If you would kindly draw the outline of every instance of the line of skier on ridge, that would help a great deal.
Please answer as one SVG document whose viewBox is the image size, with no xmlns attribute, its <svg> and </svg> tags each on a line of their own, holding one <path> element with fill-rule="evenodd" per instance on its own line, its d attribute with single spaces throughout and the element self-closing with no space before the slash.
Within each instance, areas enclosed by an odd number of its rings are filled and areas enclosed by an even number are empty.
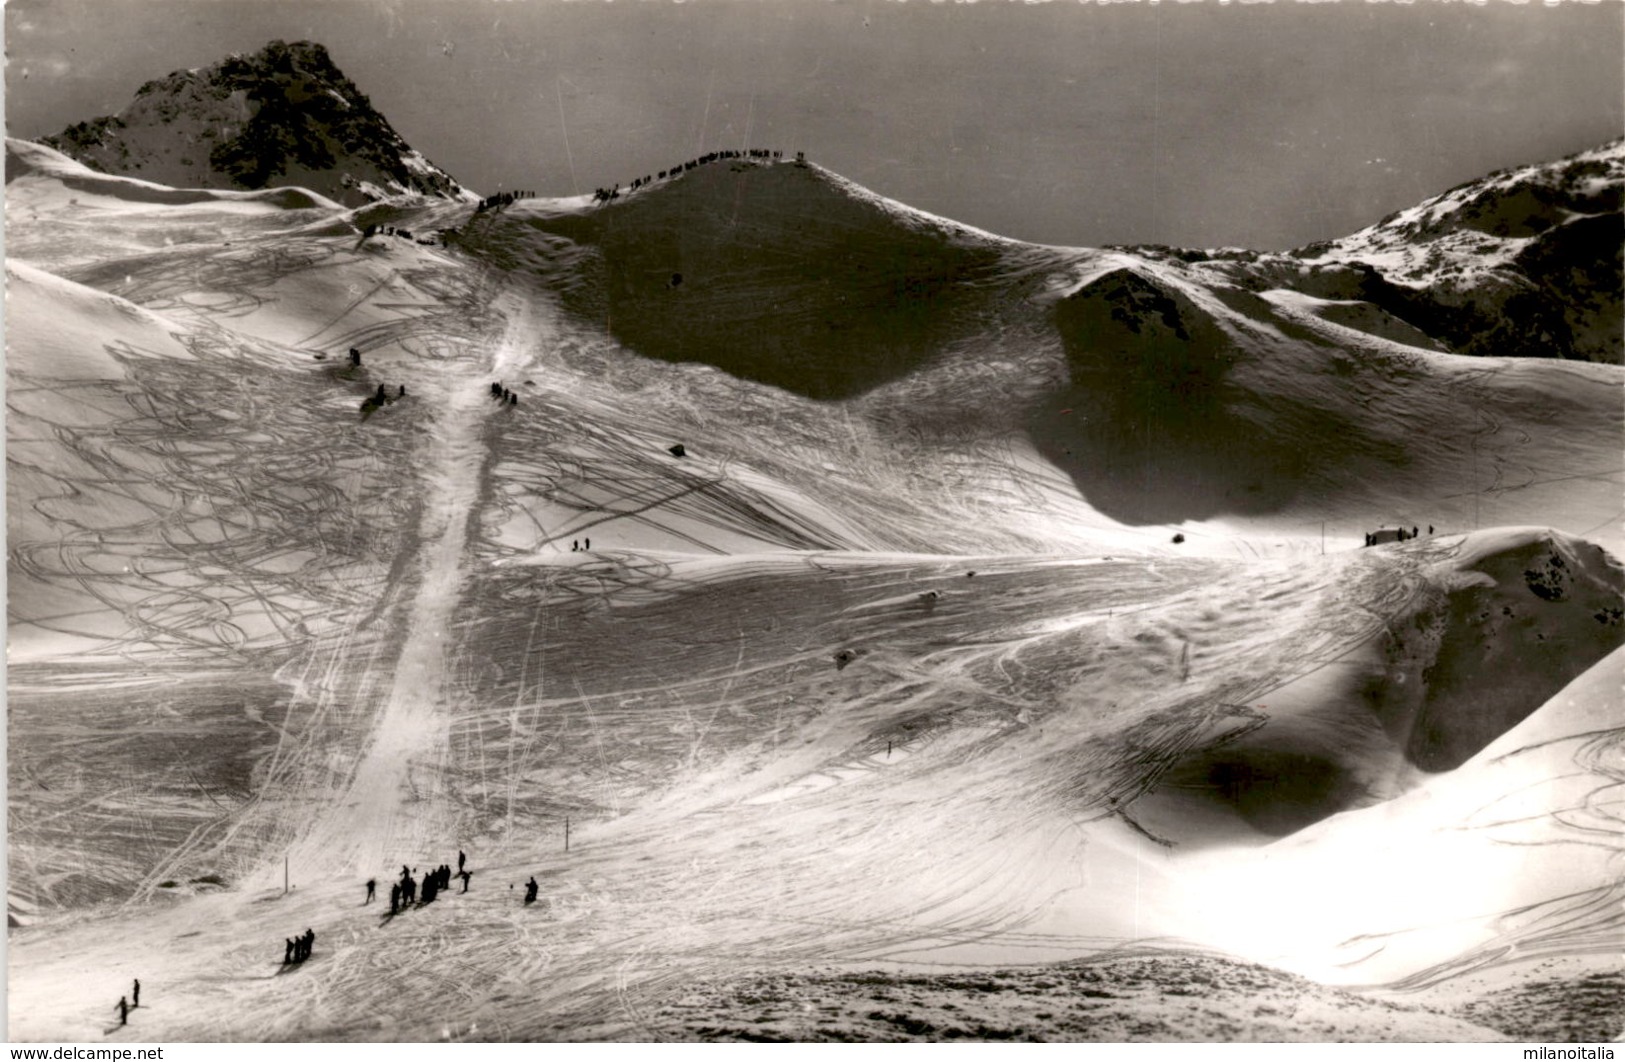
<svg viewBox="0 0 1625 1062">
<path fill-rule="evenodd" d="M 783 156 L 783 151 L 764 149 L 729 149 L 715 151 L 664 170 L 659 171 L 657 175 L 647 175 L 632 181 L 626 190 L 630 192 L 651 184 L 655 181 L 676 177 L 708 163 L 736 159 L 780 160 Z M 617 184 L 611 187 L 594 189 L 593 203 L 604 203 L 618 198 L 621 192 L 621 186 Z M 799 165 L 805 165 L 805 152 L 797 152 L 795 161 Z"/>
</svg>

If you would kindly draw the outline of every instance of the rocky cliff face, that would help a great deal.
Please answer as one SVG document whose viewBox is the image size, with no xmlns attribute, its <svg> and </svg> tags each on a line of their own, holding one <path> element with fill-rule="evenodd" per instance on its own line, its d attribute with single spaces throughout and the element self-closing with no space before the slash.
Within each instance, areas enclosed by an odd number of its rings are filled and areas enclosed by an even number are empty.
<svg viewBox="0 0 1625 1062">
<path fill-rule="evenodd" d="M 323 46 L 315 43 L 274 41 L 253 55 L 234 55 L 209 68 L 178 71 L 143 85 L 130 105 L 117 114 L 79 123 L 43 141 L 96 170 L 183 187 L 255 189 L 296 184 L 352 206 L 402 193 L 461 199 L 474 198 L 451 177 L 411 148 L 334 64 Z"/>
</svg>

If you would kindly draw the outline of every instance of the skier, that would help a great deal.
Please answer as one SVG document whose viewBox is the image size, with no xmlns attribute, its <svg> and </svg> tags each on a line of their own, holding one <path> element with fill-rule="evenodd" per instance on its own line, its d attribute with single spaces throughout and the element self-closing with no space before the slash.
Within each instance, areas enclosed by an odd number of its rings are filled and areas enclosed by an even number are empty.
<svg viewBox="0 0 1625 1062">
<path fill-rule="evenodd" d="M 120 1026 L 127 1025 L 127 1018 L 129 1007 L 126 998 L 122 996 L 117 1005 L 120 1015 Z"/>
<path fill-rule="evenodd" d="M 140 983 L 139 979 L 135 979 L 133 983 L 132 1000 L 132 1006 L 138 1008 L 140 1005 Z"/>
<path fill-rule="evenodd" d="M 462 869 L 458 875 L 462 880 L 462 893 L 466 894 L 471 876 L 471 872 Z"/>
<path fill-rule="evenodd" d="M 369 879 L 366 883 L 366 897 L 363 904 L 374 902 L 376 889 L 376 879 Z"/>
</svg>

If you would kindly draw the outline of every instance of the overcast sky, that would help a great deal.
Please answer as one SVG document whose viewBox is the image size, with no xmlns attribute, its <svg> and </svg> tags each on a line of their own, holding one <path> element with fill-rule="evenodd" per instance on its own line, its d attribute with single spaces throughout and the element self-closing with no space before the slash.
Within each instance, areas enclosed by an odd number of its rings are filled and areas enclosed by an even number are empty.
<svg viewBox="0 0 1625 1062">
<path fill-rule="evenodd" d="M 797 151 L 879 192 L 939 214 L 1024 240 L 1077 245 L 1148 242 L 1280 249 L 1353 231 L 1396 209 L 1497 168 L 1556 157 L 1620 136 L 1625 119 L 1625 4 L 1297 3 L 1251 4 L 903 3 L 894 0 L 307 0 L 8 0 L 5 7 L 7 133 L 32 138 L 123 107 L 143 81 L 282 39 L 316 39 L 411 145 L 480 193 L 521 187 L 565 195 L 640 176 L 717 147 L 761 146 Z"/>
</svg>

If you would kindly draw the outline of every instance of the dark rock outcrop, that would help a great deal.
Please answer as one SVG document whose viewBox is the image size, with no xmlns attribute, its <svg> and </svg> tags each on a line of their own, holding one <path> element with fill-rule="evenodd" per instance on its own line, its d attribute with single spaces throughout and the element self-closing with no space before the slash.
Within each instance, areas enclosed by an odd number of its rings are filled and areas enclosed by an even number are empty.
<svg viewBox="0 0 1625 1062">
<path fill-rule="evenodd" d="M 275 41 L 253 55 L 234 55 L 209 68 L 177 71 L 141 86 L 131 104 L 119 113 L 76 124 L 42 141 L 96 170 L 181 187 L 245 189 L 298 185 L 352 206 L 399 193 L 462 199 L 469 196 L 455 180 L 412 149 L 336 66 L 322 44 Z"/>
</svg>

